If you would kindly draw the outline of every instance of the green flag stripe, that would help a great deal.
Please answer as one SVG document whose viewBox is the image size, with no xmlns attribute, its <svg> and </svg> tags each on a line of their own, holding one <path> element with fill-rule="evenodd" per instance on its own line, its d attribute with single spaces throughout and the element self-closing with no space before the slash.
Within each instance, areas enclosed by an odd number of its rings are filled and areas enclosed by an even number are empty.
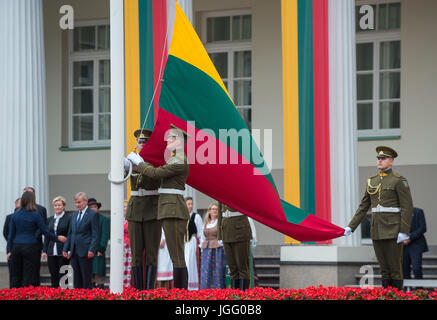
<svg viewBox="0 0 437 320">
<path fill-rule="evenodd" d="M 143 126 L 147 112 L 147 109 L 153 96 L 154 88 L 154 81 L 153 36 L 153 12 L 152 1 L 144 1 L 138 0 L 139 16 L 139 46 L 140 80 L 140 126 Z M 145 126 L 148 129 L 153 129 L 154 125 L 154 109 L 152 104 Z"/>
<path fill-rule="evenodd" d="M 315 173 L 314 150 L 314 113 L 313 82 L 313 30 L 312 7 L 312 1 L 302 0 L 298 0 L 298 50 L 299 72 L 299 140 L 300 148 L 299 152 L 300 170 L 300 196 L 301 194 L 300 208 L 307 212 L 315 213 Z"/>
</svg>

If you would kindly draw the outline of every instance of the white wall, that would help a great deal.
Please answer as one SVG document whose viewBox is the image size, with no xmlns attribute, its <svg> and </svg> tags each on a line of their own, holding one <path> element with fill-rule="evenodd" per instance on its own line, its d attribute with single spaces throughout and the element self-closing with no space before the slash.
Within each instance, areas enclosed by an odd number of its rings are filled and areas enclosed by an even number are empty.
<svg viewBox="0 0 437 320">
<path fill-rule="evenodd" d="M 47 112 L 47 126 L 48 172 L 49 175 L 90 174 L 107 174 L 110 170 L 110 150 L 76 151 L 60 151 L 59 149 L 62 145 L 62 133 L 65 129 L 62 124 L 67 119 L 63 119 L 62 108 L 68 108 L 65 104 L 65 89 L 62 85 L 66 78 L 63 78 L 66 74 L 63 58 L 63 35 L 68 31 L 62 31 L 59 26 L 59 20 L 61 16 L 59 12 L 60 7 L 65 4 L 71 5 L 74 10 L 75 20 L 109 19 L 109 0 L 95 0 L 91 1 L 83 0 L 64 0 L 60 1 L 44 0 L 43 4 L 44 10 L 44 28 L 46 56 Z M 64 56 L 64 60 L 69 58 Z M 64 115 L 67 109 L 64 109 Z"/>
<path fill-rule="evenodd" d="M 436 121 L 437 117 L 437 66 L 436 62 L 437 52 L 437 22 L 436 18 L 437 8 L 437 0 L 402 0 L 401 31 L 401 138 L 397 140 L 369 141 L 359 141 L 358 146 L 358 158 L 359 166 L 376 166 L 375 149 L 376 145 L 388 145 L 392 147 L 398 152 L 399 156 L 395 161 L 395 165 L 414 165 L 437 164 L 437 142 L 435 138 L 437 131 Z"/>
</svg>

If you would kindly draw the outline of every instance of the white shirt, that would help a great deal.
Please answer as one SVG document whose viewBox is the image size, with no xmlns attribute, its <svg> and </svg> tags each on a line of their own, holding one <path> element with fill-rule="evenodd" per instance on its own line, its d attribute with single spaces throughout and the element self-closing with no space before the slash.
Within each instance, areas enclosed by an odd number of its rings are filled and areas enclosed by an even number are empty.
<svg viewBox="0 0 437 320">
<path fill-rule="evenodd" d="M 65 212 L 63 211 L 60 215 L 56 215 L 55 213 L 54 220 L 54 232 L 57 236 L 57 227 L 60 219 L 64 216 Z M 58 255 L 56 242 L 55 242 L 53 250 L 53 255 L 57 256 Z"/>
</svg>

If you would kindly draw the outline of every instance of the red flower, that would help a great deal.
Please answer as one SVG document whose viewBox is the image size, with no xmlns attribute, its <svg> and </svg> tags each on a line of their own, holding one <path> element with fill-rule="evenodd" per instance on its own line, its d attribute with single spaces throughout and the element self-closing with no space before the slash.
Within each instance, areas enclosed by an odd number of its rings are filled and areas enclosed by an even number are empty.
<svg viewBox="0 0 437 320">
<path fill-rule="evenodd" d="M 259 287 L 242 291 L 238 289 L 209 289 L 194 291 L 189 291 L 181 289 L 173 289 L 169 290 L 162 288 L 139 291 L 132 288 L 125 288 L 123 292 L 119 294 L 112 293 L 108 290 L 98 289 L 67 289 L 43 287 L 34 287 L 30 286 L 25 288 L 3 289 L 0 290 L 0 300 L 437 300 L 437 288 L 433 291 L 423 290 L 418 290 L 410 292 L 397 291 L 397 289 L 376 287 L 372 288 L 325 287 L 309 287 L 305 289 L 290 289 L 282 288 L 277 290 L 270 288 L 263 288 Z"/>
</svg>

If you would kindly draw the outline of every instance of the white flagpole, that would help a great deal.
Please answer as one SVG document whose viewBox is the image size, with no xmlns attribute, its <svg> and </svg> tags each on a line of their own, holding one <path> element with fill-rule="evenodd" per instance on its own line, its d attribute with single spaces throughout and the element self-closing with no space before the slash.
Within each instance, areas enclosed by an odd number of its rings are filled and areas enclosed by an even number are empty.
<svg viewBox="0 0 437 320">
<path fill-rule="evenodd" d="M 123 290 L 123 259 L 124 233 L 123 229 L 124 219 L 123 211 L 124 189 L 124 183 L 115 183 L 112 181 L 121 181 L 124 175 L 123 164 L 124 151 L 125 119 L 124 61 L 124 29 L 123 18 L 124 14 L 123 5 L 123 0 L 110 0 L 110 50 L 111 62 L 110 66 L 111 70 L 111 174 L 111 232 L 110 237 L 111 241 L 110 250 L 110 291 L 113 293 L 121 293 Z"/>
</svg>

